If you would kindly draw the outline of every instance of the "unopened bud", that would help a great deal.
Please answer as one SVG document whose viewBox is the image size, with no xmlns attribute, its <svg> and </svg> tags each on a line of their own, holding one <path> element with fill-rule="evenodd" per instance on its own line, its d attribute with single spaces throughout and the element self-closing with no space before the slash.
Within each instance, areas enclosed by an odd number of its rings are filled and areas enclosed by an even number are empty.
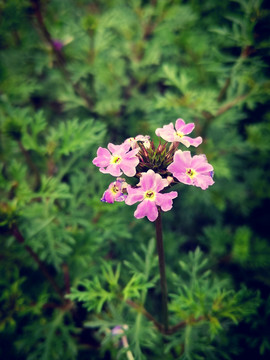
<svg viewBox="0 0 270 360">
<path fill-rule="evenodd" d="M 174 178 L 171 176 L 167 176 L 166 180 L 167 180 L 169 186 L 173 181 L 174 183 Z"/>
</svg>

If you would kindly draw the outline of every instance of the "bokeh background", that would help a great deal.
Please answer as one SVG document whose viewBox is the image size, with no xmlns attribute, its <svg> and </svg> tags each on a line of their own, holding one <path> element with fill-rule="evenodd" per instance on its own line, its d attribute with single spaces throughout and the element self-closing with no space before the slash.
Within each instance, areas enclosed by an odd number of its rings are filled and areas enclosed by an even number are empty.
<svg viewBox="0 0 270 360">
<path fill-rule="evenodd" d="M 102 260 L 120 262 L 130 259 L 132 253 L 154 236 L 154 225 L 145 219 L 139 221 L 132 216 L 135 208 L 119 204 L 108 205 L 99 201 L 112 179 L 109 175 L 102 175 L 92 163 L 98 147 L 111 142 L 119 145 L 129 136 L 150 135 L 156 142 L 155 129 L 181 118 L 196 125 L 193 136 L 203 136 L 204 142 L 193 153 L 205 153 L 215 170 L 215 184 L 206 191 L 184 185 L 178 185 L 179 195 L 172 210 L 163 215 L 165 250 L 168 273 L 178 272 L 178 262 L 199 246 L 208 259 L 208 267 L 221 281 L 226 280 L 234 290 L 245 289 L 260 298 L 256 313 L 232 326 L 222 324 L 222 334 L 216 346 L 219 359 L 269 359 L 270 343 L 270 253 L 269 230 L 270 177 L 269 44 L 270 10 L 266 0 L 218 0 L 129 0 L 0 0 L 0 191 L 1 258 L 0 267 L 0 358 L 5 359 L 114 359 L 111 350 L 102 351 L 99 338 L 93 329 L 85 329 L 84 324 L 90 314 L 79 304 L 77 310 L 70 309 L 62 297 L 82 280 L 99 273 Z M 160 359 L 149 352 L 147 359 Z M 214 358 L 214 351 L 202 359 Z M 39 261 L 47 266 L 42 271 Z M 200 359 L 190 354 L 189 359 Z"/>
</svg>

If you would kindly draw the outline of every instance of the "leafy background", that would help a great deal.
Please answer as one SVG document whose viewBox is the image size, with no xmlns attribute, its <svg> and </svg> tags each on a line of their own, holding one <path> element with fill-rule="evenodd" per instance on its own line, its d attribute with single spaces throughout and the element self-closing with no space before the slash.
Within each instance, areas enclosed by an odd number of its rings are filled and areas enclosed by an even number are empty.
<svg viewBox="0 0 270 360">
<path fill-rule="evenodd" d="M 0 357 L 4 359 L 104 359 L 127 358 L 128 354 L 111 335 L 112 326 L 128 323 L 127 336 L 134 359 L 269 359 L 270 348 L 269 329 L 270 299 L 269 186 L 270 125 L 269 96 L 269 6 L 266 1 L 256 0 L 218 1 L 136 0 L 127 1 L 117 0 L 0 0 L 0 48 L 0 223 L 1 227 L 0 298 Z M 100 198 L 112 179 L 109 175 L 103 175 L 91 164 L 98 146 L 105 146 L 109 141 L 120 145 L 127 137 L 147 134 L 157 141 L 154 132 L 156 128 L 180 118 L 196 124 L 194 136 L 202 136 L 205 142 L 193 152 L 205 153 L 215 170 L 215 184 L 207 191 L 179 184 L 179 196 L 174 202 L 174 209 L 163 216 L 164 235 L 170 305 L 170 321 L 174 326 L 182 322 L 179 331 L 167 337 L 160 334 L 135 306 L 135 302 L 160 319 L 160 294 L 153 224 L 145 220 L 136 220 L 133 215 L 134 209 L 121 203 L 112 205 L 101 203 Z"/>
</svg>

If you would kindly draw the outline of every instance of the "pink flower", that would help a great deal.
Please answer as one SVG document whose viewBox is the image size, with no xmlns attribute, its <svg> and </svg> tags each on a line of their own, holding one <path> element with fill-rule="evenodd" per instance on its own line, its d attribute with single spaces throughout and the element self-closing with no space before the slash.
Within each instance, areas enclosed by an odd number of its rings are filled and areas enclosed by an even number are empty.
<svg viewBox="0 0 270 360">
<path fill-rule="evenodd" d="M 165 140 L 169 142 L 180 142 L 186 146 L 187 148 L 191 145 L 195 146 L 196 147 L 202 143 L 202 139 L 201 137 L 197 137 L 194 139 L 184 135 L 191 133 L 196 125 L 192 123 L 185 124 L 185 121 L 182 119 L 178 119 L 179 120 L 176 120 L 175 130 L 172 122 L 168 125 L 165 125 L 161 128 L 156 129 L 156 135 L 161 137 Z"/>
<path fill-rule="evenodd" d="M 102 202 L 110 203 L 114 203 L 114 201 L 116 201 L 120 202 L 125 200 L 127 196 L 127 194 L 123 193 L 127 191 L 127 184 L 123 178 L 117 178 L 117 180 L 109 185 L 109 187 L 104 193 L 101 199 Z"/>
<path fill-rule="evenodd" d="M 140 182 L 140 187 L 134 188 L 130 186 L 128 188 L 128 195 L 125 201 L 127 205 L 132 205 L 137 202 L 141 202 L 138 206 L 134 214 L 137 219 L 143 218 L 145 215 L 152 222 L 156 220 L 158 216 L 158 211 L 157 206 L 160 206 L 163 211 L 169 211 L 172 207 L 172 199 L 176 198 L 178 195 L 176 191 L 168 193 L 163 194 L 159 192 L 164 189 L 168 185 L 168 181 L 150 169 L 146 173 L 142 173 L 142 176 Z"/>
<path fill-rule="evenodd" d="M 114 176 L 119 176 L 123 173 L 130 177 L 135 176 L 136 172 L 136 167 L 139 163 L 139 159 L 136 155 L 140 149 L 135 149 L 130 151 L 130 144 L 124 143 L 121 145 L 115 145 L 109 142 L 108 147 L 109 151 L 105 148 L 99 147 L 97 151 L 97 157 L 93 159 L 93 164 L 100 167 L 100 172 L 110 174 Z"/>
<path fill-rule="evenodd" d="M 204 190 L 209 186 L 214 184 L 212 177 L 213 171 L 213 167 L 208 163 L 205 155 L 196 155 L 192 157 L 190 151 L 185 151 L 177 150 L 174 155 L 174 159 L 173 163 L 168 166 L 168 171 L 172 173 L 174 177 L 184 184 L 200 187 Z"/>
<path fill-rule="evenodd" d="M 134 139 L 134 137 L 129 137 L 131 138 L 126 139 L 124 143 L 129 143 L 131 148 L 134 149 L 139 147 L 137 143 L 138 141 L 142 142 L 145 148 L 149 148 L 150 146 L 150 140 L 149 142 L 150 136 L 137 135 Z"/>
</svg>

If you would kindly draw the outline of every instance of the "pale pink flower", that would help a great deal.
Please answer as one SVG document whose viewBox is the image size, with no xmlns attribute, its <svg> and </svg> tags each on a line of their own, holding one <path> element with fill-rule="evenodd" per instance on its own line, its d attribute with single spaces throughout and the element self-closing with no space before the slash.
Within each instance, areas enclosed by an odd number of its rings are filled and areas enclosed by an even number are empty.
<svg viewBox="0 0 270 360">
<path fill-rule="evenodd" d="M 142 142 L 144 146 L 146 149 L 150 147 L 150 136 L 137 135 L 134 139 L 134 137 L 129 137 L 131 138 L 126 139 L 124 143 L 129 143 L 131 148 L 134 149 L 139 147 L 138 145 L 138 141 Z"/>
<path fill-rule="evenodd" d="M 158 211 L 157 206 L 160 206 L 163 211 L 167 211 L 171 210 L 172 206 L 172 199 L 176 198 L 178 195 L 176 191 L 173 191 L 169 193 L 161 193 L 159 192 L 169 185 L 167 180 L 162 178 L 161 176 L 150 169 L 146 173 L 142 173 L 140 181 L 140 187 L 134 187 L 128 186 L 128 195 L 125 201 L 127 205 L 132 205 L 137 202 L 141 202 L 138 206 L 134 214 L 135 217 L 139 219 L 145 216 L 152 222 L 156 220 L 158 216 Z"/>
<path fill-rule="evenodd" d="M 127 184 L 123 178 L 117 178 L 117 180 L 111 183 L 108 188 L 104 193 L 101 199 L 102 202 L 110 203 L 114 203 L 114 201 L 120 202 L 125 200 L 127 196 L 126 192 L 125 194 L 127 188 Z"/>
<path fill-rule="evenodd" d="M 115 326 L 111 331 L 113 336 L 114 335 L 120 335 L 124 334 L 124 331 L 128 330 L 128 325 L 124 324 L 125 325 L 119 325 Z"/>
<path fill-rule="evenodd" d="M 192 157 L 190 151 L 185 151 L 177 150 L 174 155 L 174 161 L 168 167 L 168 171 L 172 173 L 173 175 L 178 181 L 188 185 L 193 185 L 202 188 L 204 191 L 209 186 L 214 184 L 212 177 L 213 171 L 213 167 L 208 163 L 205 155 L 196 155 Z"/>
<path fill-rule="evenodd" d="M 129 347 L 129 345 L 127 337 L 125 334 L 125 333 L 128 329 L 128 325 L 124 324 L 125 325 L 120 326 L 122 325 L 115 326 L 111 331 L 112 335 L 115 336 L 120 336 L 121 334 L 121 338 L 122 346 L 126 349 L 130 348 Z M 135 359 L 131 351 L 129 350 L 127 350 L 126 353 L 128 360 L 133 360 Z"/>
<path fill-rule="evenodd" d="M 93 164 L 99 167 L 101 172 L 110 174 L 114 176 L 121 176 L 122 172 L 128 176 L 133 177 L 136 173 L 136 167 L 139 163 L 139 159 L 136 155 L 140 148 L 129 151 L 131 146 L 127 143 L 124 143 L 120 145 L 115 145 L 109 142 L 108 149 L 99 147 L 97 151 L 97 157 L 93 159 Z"/>
<path fill-rule="evenodd" d="M 201 137 L 191 138 L 185 135 L 192 132 L 196 124 L 192 123 L 185 124 L 185 121 L 182 119 L 176 119 L 175 130 L 172 122 L 168 125 L 165 125 L 161 128 L 156 129 L 156 135 L 159 136 L 165 140 L 169 142 L 179 142 L 183 144 L 187 147 L 191 145 L 195 146 L 196 147 L 202 143 L 202 139 Z"/>
</svg>

